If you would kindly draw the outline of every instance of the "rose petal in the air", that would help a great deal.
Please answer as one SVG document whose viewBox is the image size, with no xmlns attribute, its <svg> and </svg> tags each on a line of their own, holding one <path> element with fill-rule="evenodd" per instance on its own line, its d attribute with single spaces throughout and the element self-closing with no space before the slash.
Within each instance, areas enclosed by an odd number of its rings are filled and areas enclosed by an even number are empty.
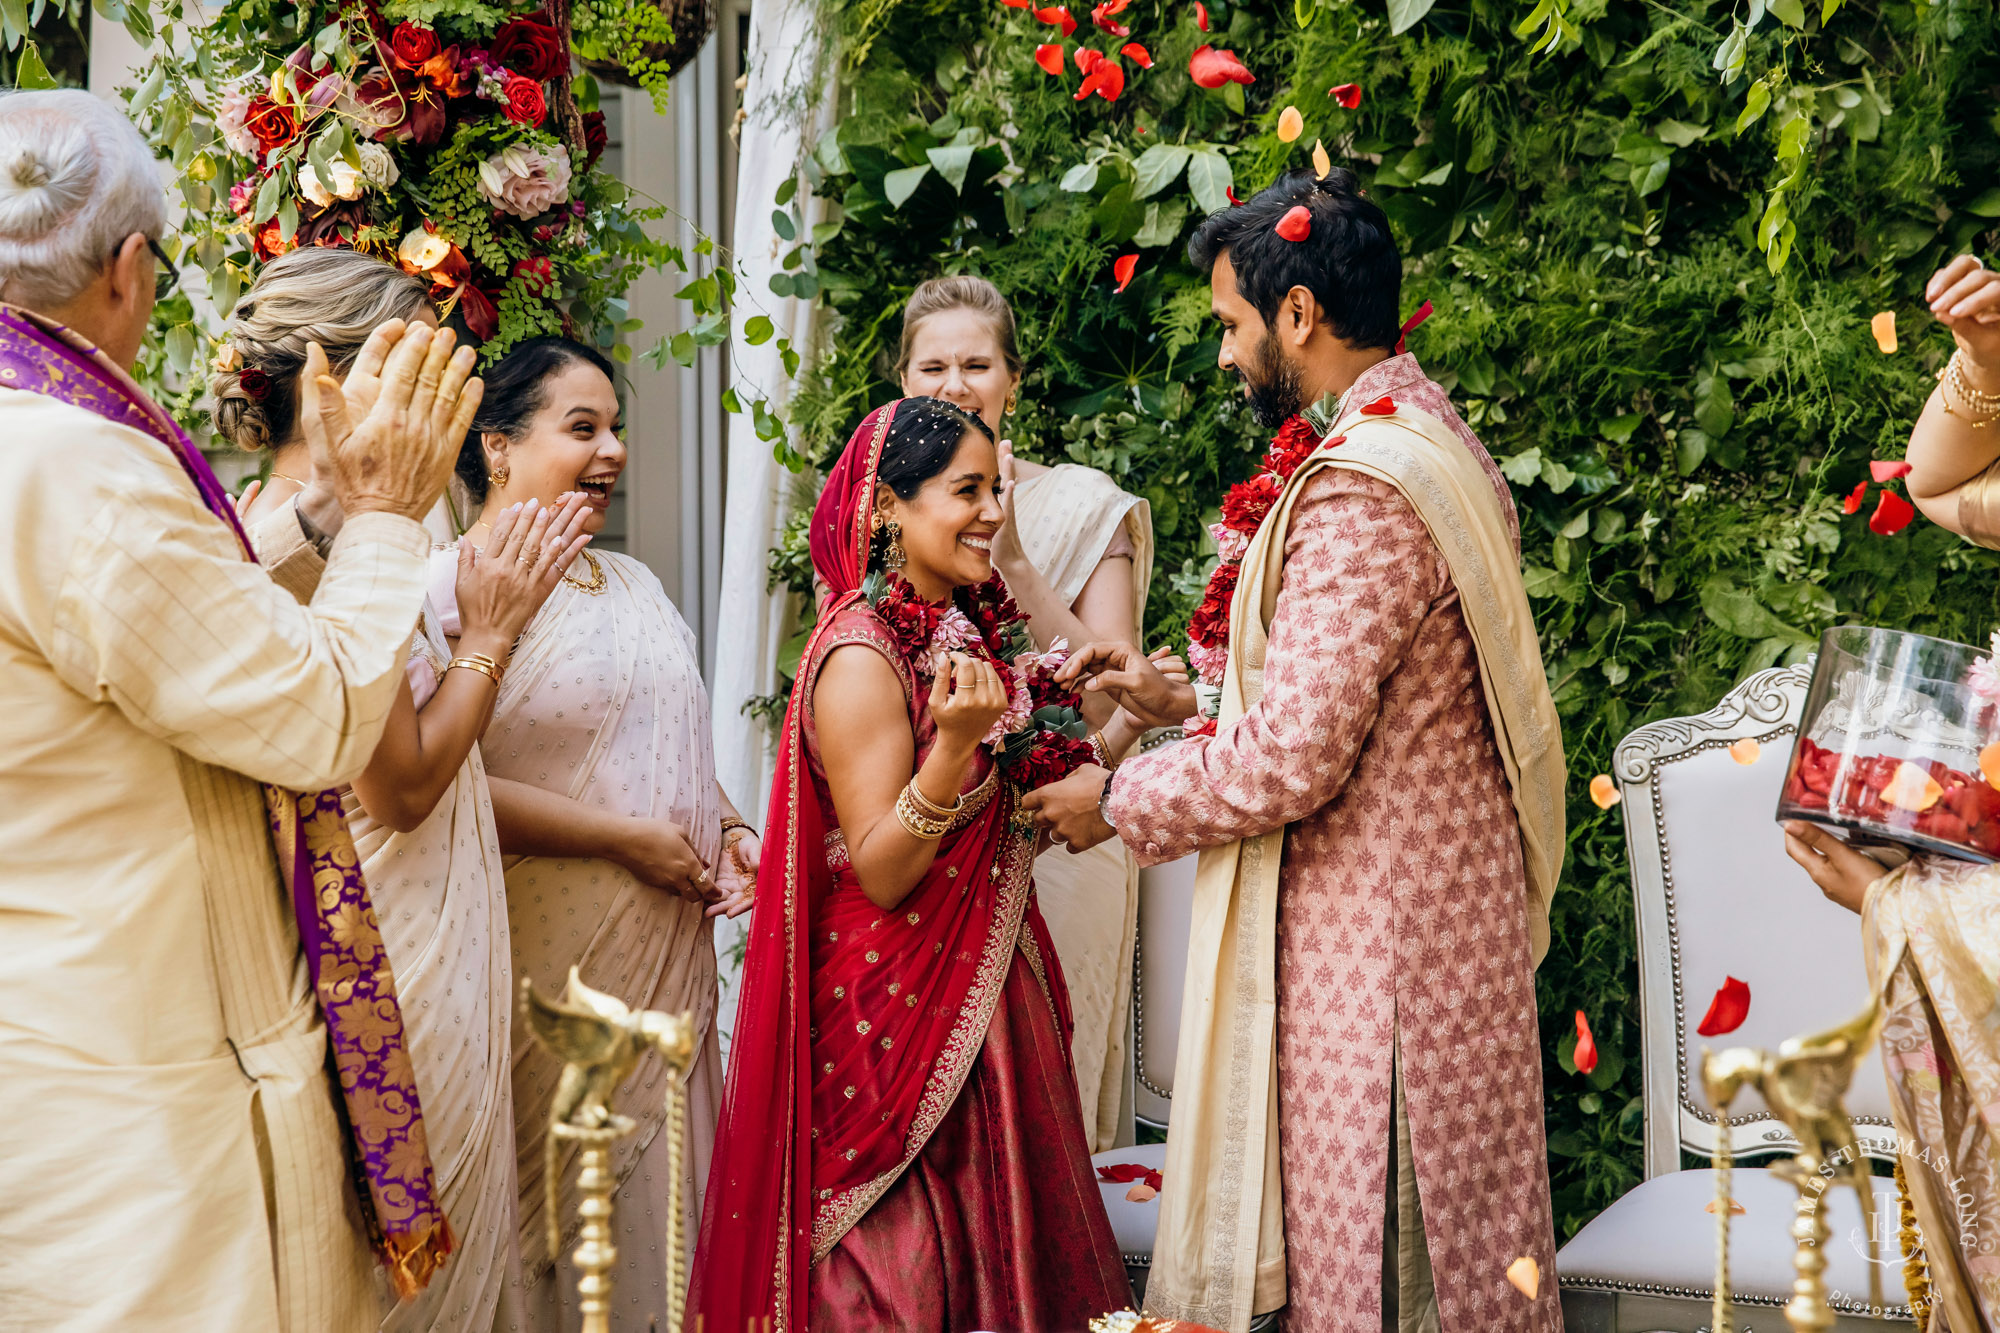
<svg viewBox="0 0 2000 1333">
<path fill-rule="evenodd" d="M 1139 258 L 1137 252 L 1119 257 L 1113 264 L 1114 274 L 1118 281 L 1114 292 L 1122 292 L 1133 278 Z"/>
<path fill-rule="evenodd" d="M 1696 1029 L 1699 1034 L 1708 1037 L 1724 1035 L 1739 1028 L 1747 1017 L 1751 1002 L 1751 993 L 1747 984 L 1730 975 L 1716 992 L 1704 1017 Z"/>
<path fill-rule="evenodd" d="M 1869 465 L 1872 478 L 1876 483 L 1885 483 L 1909 475 L 1913 466 L 1905 460 L 1872 460 Z"/>
<path fill-rule="evenodd" d="M 1038 9 L 1034 11 L 1036 19 L 1042 23 L 1059 26 L 1065 39 L 1070 37 L 1078 27 L 1077 22 L 1065 5 Z"/>
<path fill-rule="evenodd" d="M 1296 243 L 1306 240 L 1311 235 L 1311 214 L 1304 205 L 1294 205 L 1281 218 L 1275 226 L 1276 234 L 1285 240 Z"/>
<path fill-rule="evenodd" d="M 1914 519 L 1916 512 L 1914 506 L 1894 491 L 1885 489 L 1879 493 L 1877 508 L 1868 523 L 1870 530 L 1878 535 L 1891 536 L 1901 531 Z"/>
<path fill-rule="evenodd" d="M 1150 69 L 1154 63 L 1146 47 L 1136 42 L 1127 42 L 1120 50 L 1120 54 L 1133 62 L 1142 68 Z"/>
<path fill-rule="evenodd" d="M 1329 154 L 1325 148 L 1322 141 L 1316 139 L 1312 154 L 1312 158 L 1317 178 L 1324 178 L 1330 174 L 1332 167 Z"/>
<path fill-rule="evenodd" d="M 1196 0 L 1195 9 L 1197 25 L 1200 31 L 1205 32 L 1209 31 L 1209 20 L 1206 7 L 1202 0 Z"/>
<path fill-rule="evenodd" d="M 1304 127 L 1303 117 L 1296 107 L 1287 105 L 1280 114 L 1276 127 L 1277 136 L 1281 142 L 1288 143 L 1295 141 L 1302 135 Z"/>
<path fill-rule="evenodd" d="M 1090 47 L 1079 47 L 1073 54 L 1074 62 L 1081 73 L 1087 76 L 1103 63 L 1105 58 L 1103 54 Z"/>
<path fill-rule="evenodd" d="M 1600 774 L 1593 777 L 1589 785 L 1589 792 L 1592 800 L 1601 809 L 1609 809 L 1622 802 L 1622 793 L 1613 779 L 1607 774 Z"/>
<path fill-rule="evenodd" d="M 1347 109 L 1356 109 L 1360 103 L 1362 95 L 1361 85 L 1353 83 L 1343 83 L 1328 90 L 1328 96 L 1334 98 L 1339 105 Z"/>
<path fill-rule="evenodd" d="M 1898 350 L 1898 344 L 1895 323 L 1895 314 L 1891 311 L 1882 311 L 1873 316 L 1871 320 L 1871 331 L 1881 352 L 1885 354 L 1893 354 Z"/>
<path fill-rule="evenodd" d="M 1204 44 L 1191 54 L 1189 64 L 1190 77 L 1199 86 L 1206 89 L 1220 88 L 1223 83 L 1232 82 L 1247 85 L 1254 82 L 1254 78 L 1233 51 L 1219 50 Z"/>
<path fill-rule="evenodd" d="M 1513 1261 L 1508 1267 L 1505 1274 L 1509 1283 L 1532 1301 L 1538 1298 L 1539 1288 L 1539 1265 L 1532 1256 L 1522 1256 Z"/>
<path fill-rule="evenodd" d="M 1598 1062 L 1598 1054 L 1589 1024 L 1583 1010 L 1579 1009 L 1575 1013 L 1577 1040 L 1572 1056 L 1574 1065 L 1579 1072 L 1588 1075 L 1594 1070 Z"/>
<path fill-rule="evenodd" d="M 1384 416 L 1394 414 L 1397 409 L 1397 405 L 1391 396 L 1386 395 L 1381 398 L 1363 406 L 1359 410 L 1364 415 Z"/>
<path fill-rule="evenodd" d="M 1061 46 L 1054 44 L 1043 44 L 1036 47 L 1035 62 L 1051 76 L 1062 75 L 1064 62 Z"/>
<path fill-rule="evenodd" d="M 1863 479 L 1849 494 L 1843 501 L 1843 512 L 1849 515 L 1857 513 L 1863 504 L 1869 481 Z"/>
</svg>

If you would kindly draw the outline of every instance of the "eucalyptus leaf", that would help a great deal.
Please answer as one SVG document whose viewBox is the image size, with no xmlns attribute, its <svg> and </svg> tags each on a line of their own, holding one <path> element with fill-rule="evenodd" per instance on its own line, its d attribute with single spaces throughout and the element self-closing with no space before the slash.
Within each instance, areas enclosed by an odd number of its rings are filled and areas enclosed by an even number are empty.
<svg viewBox="0 0 2000 1333">
<path fill-rule="evenodd" d="M 797 236 L 797 229 L 789 213 L 781 208 L 773 211 L 771 215 L 772 228 L 783 242 L 793 242 Z"/>
</svg>

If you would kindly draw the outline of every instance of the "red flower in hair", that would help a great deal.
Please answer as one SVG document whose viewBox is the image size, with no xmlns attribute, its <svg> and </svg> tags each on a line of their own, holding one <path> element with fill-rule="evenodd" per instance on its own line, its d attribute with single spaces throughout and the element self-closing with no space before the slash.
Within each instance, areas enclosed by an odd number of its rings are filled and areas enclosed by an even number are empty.
<svg viewBox="0 0 2000 1333">
<path fill-rule="evenodd" d="M 254 365 L 243 367 L 239 373 L 238 383 L 245 395 L 253 401 L 261 403 L 265 400 L 272 386 L 271 377 L 262 369 Z"/>
<path fill-rule="evenodd" d="M 1281 494 L 1283 483 L 1271 473 L 1260 473 L 1230 488 L 1222 500 L 1222 521 L 1225 527 L 1246 534 L 1254 533 Z"/>
</svg>

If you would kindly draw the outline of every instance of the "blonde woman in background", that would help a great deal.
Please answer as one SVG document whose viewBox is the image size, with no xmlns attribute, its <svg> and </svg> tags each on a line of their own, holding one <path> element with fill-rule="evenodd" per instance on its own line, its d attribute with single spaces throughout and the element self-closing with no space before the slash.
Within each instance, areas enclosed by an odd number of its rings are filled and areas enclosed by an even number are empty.
<svg viewBox="0 0 2000 1333">
<path fill-rule="evenodd" d="M 437 595 L 427 596 L 384 736 L 365 772 L 343 794 L 343 808 L 373 901 L 399 996 L 442 1207 L 456 1235 L 457 1250 L 421 1294 L 386 1315 L 384 1333 L 447 1333 L 519 1326 L 520 1310 L 511 1060 L 513 985 L 504 870 L 488 783 L 478 749 L 515 641 L 584 542 L 585 500 L 574 494 L 557 506 L 516 506 L 497 523 L 482 550 L 470 544 L 449 560 L 456 645 L 447 641 Z M 246 492 L 245 516 L 258 534 L 260 552 L 300 600 L 311 600 L 319 565 L 311 544 L 318 494 L 297 419 L 307 346 L 316 343 L 334 366 L 357 372 L 348 392 L 364 393 L 380 358 L 373 332 L 383 318 L 435 323 L 423 284 L 383 261 L 350 251 L 301 249 L 268 266 L 239 304 L 212 387 L 218 434 L 247 450 L 276 454 L 270 486 Z"/>
<path fill-rule="evenodd" d="M 972 275 L 928 279 L 916 288 L 905 307 L 897 368 L 903 395 L 937 397 L 975 413 L 1000 436 L 1007 520 L 993 540 L 992 558 L 1042 650 L 1064 638 L 1073 649 L 1094 641 L 1136 642 L 1142 625 L 1154 551 L 1149 506 L 1096 469 L 1068 462 L 1052 467 L 1013 458 L 1006 421 L 1015 409 L 1022 372 L 1012 309 L 994 284 Z M 1092 1153 L 1115 1147 L 1127 1115 L 1132 961 L 1137 908 L 1138 868 L 1126 850 L 1115 840 L 1077 855 L 1057 847 L 1037 859 L 1035 889 L 1068 982 L 1076 1026 L 1071 1046 Z M 1093 728 L 1102 728 L 1116 707 L 1107 696 L 1085 695 L 1083 711 Z"/>
<path fill-rule="evenodd" d="M 245 525 L 254 525 L 295 501 L 313 480 L 311 462 L 298 420 L 299 378 L 309 344 L 317 342 L 326 353 L 333 376 L 345 379 L 373 329 L 389 320 L 438 324 L 425 283 L 386 261 L 349 250 L 305 246 L 266 265 L 236 305 L 209 382 L 216 435 L 259 457 L 261 476 L 238 502 Z M 308 526 L 316 518 L 308 504 Z"/>
</svg>

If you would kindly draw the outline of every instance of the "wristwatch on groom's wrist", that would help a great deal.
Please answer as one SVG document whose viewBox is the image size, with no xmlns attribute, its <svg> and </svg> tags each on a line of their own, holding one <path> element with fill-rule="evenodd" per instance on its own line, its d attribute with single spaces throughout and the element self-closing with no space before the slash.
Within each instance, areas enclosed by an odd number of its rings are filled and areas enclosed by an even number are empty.
<svg viewBox="0 0 2000 1333">
<path fill-rule="evenodd" d="M 1101 820 L 1116 833 L 1117 829 L 1108 812 L 1108 803 L 1116 773 L 1107 772 L 1098 799 L 1098 809 Z"/>
</svg>

